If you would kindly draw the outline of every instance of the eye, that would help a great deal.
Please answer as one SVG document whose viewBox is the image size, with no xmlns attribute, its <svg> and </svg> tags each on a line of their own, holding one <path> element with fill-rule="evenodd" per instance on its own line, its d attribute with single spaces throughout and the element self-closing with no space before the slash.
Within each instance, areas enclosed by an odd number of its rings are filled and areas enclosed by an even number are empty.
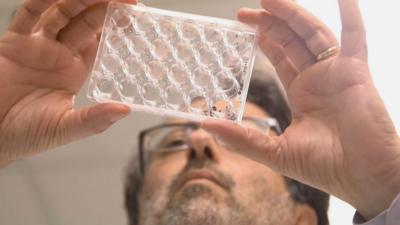
<svg viewBox="0 0 400 225">
<path fill-rule="evenodd" d="M 168 148 L 172 148 L 179 147 L 187 144 L 186 143 L 184 140 L 172 140 L 171 142 L 167 143 L 166 143 L 165 147 Z"/>
<path fill-rule="evenodd" d="M 155 159 L 156 158 L 164 158 L 178 154 L 180 154 L 180 152 L 185 152 L 183 151 L 186 145 L 186 143 L 184 140 L 180 139 L 176 139 L 174 140 L 166 141 L 161 147 L 160 145 L 160 149 L 157 151 L 152 152 L 151 158 Z"/>
</svg>

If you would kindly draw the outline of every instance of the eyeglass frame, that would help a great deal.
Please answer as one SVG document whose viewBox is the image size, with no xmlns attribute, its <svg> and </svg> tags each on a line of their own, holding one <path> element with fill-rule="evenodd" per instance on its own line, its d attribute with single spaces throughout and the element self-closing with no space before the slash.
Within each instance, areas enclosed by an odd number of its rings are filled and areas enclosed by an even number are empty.
<svg viewBox="0 0 400 225">
<path fill-rule="evenodd" d="M 183 126 L 197 130 L 200 128 L 200 124 L 195 122 L 188 122 L 186 123 L 177 123 L 163 124 L 151 127 L 140 132 L 139 135 L 139 157 L 140 163 L 139 161 L 141 175 L 144 176 L 147 164 L 146 161 L 145 157 L 144 142 L 146 135 L 156 130 L 163 128 L 165 128 L 177 126 Z M 278 122 L 275 118 L 267 118 L 247 117 L 243 117 L 243 120 L 247 120 L 253 122 L 260 127 L 264 126 L 268 126 L 269 128 L 274 130 L 278 135 L 282 133 L 282 132 L 281 128 Z"/>
</svg>

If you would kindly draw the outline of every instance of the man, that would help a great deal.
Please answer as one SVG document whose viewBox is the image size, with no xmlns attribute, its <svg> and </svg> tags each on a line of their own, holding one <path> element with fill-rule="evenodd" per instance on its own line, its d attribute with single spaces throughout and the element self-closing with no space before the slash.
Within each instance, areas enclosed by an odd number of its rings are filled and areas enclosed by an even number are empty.
<svg viewBox="0 0 400 225">
<path fill-rule="evenodd" d="M 260 130 L 213 121 L 203 123 L 202 128 L 216 135 L 233 149 L 249 158 L 264 164 L 283 175 L 297 179 L 339 197 L 357 209 L 354 224 L 397 225 L 400 217 L 400 141 L 393 123 L 375 87 L 369 70 L 366 32 L 357 0 L 338 0 L 341 15 L 342 33 L 340 45 L 333 33 L 320 21 L 300 6 L 288 0 L 261 0 L 263 10 L 246 9 L 239 11 L 239 18 L 242 22 L 260 25 L 259 46 L 272 62 L 286 91 L 293 118 L 289 127 L 280 136 L 268 135 Z M 0 166 L 95 134 L 105 130 L 112 124 L 130 114 L 130 108 L 121 104 L 111 103 L 100 104 L 78 110 L 73 109 L 74 96 L 78 93 L 86 78 L 93 62 L 98 42 L 97 36 L 102 26 L 108 0 L 25 0 L 15 15 L 8 29 L 0 40 Z M 119 0 L 135 4 L 136 0 Z"/>
<path fill-rule="evenodd" d="M 144 131 L 140 134 L 139 155 L 132 161 L 128 174 L 126 184 L 126 205 L 131 225 L 178 225 L 183 224 L 200 225 L 277 225 L 281 224 L 290 225 L 300 224 L 315 225 L 328 225 L 327 211 L 328 205 L 328 195 L 315 189 L 277 174 L 267 167 L 235 153 L 218 141 L 211 135 L 189 121 L 177 120 L 169 120 L 163 124 Z M 271 78 L 265 79 L 265 72 L 257 71 L 251 83 L 243 121 L 243 125 L 259 129 L 260 131 L 272 133 L 276 135 L 281 133 L 280 127 L 285 128 L 290 124 L 290 111 L 275 81 Z"/>
</svg>

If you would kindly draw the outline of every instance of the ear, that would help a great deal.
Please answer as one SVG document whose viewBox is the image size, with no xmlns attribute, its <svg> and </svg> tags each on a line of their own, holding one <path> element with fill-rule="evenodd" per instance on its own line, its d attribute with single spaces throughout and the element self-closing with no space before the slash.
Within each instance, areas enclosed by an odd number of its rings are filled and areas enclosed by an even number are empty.
<svg viewBox="0 0 400 225">
<path fill-rule="evenodd" d="M 294 211 L 295 217 L 295 225 L 318 225 L 318 217 L 314 209 L 309 206 L 306 204 L 296 204 Z"/>
</svg>

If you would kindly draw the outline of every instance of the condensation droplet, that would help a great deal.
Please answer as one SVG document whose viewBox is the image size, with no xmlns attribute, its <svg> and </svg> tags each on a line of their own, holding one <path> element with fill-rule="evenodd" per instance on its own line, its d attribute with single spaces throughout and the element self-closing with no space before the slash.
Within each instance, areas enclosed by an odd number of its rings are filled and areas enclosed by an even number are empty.
<svg viewBox="0 0 400 225">
<path fill-rule="evenodd" d="M 152 42 L 159 37 L 159 34 L 155 31 L 157 30 L 152 29 L 148 31 L 147 31 L 145 35 L 147 40 L 147 41 Z"/>
<path fill-rule="evenodd" d="M 146 14 L 141 14 L 136 17 L 136 24 L 139 29 L 144 32 L 147 32 L 153 29 L 153 24 L 152 20 L 150 16 Z"/>
<path fill-rule="evenodd" d="M 160 20 L 159 24 L 161 32 L 170 39 L 176 39 L 178 35 L 177 28 L 175 23 L 171 21 L 171 18 L 168 18 Z"/>
<path fill-rule="evenodd" d="M 204 114 L 208 113 L 209 109 L 208 105 L 207 100 L 204 96 L 196 91 L 192 91 L 194 92 L 190 93 L 190 111 L 195 113 L 204 115 Z"/>
<path fill-rule="evenodd" d="M 166 88 L 166 92 L 167 102 L 168 107 L 173 109 L 177 109 L 181 108 L 184 104 L 184 100 L 182 94 L 180 90 L 173 86 L 169 86 L 171 87 Z"/>
<path fill-rule="evenodd" d="M 210 48 L 206 47 L 202 47 L 199 51 L 199 53 L 200 59 L 203 64 L 208 66 L 209 65 L 217 62 L 217 60 L 214 54 Z"/>
<path fill-rule="evenodd" d="M 221 98 L 217 98 L 212 102 L 214 102 L 212 107 L 214 114 L 215 117 L 219 118 L 230 119 L 234 117 L 235 117 L 235 113 L 233 111 L 233 105 L 231 101 L 227 99 Z"/>
<path fill-rule="evenodd" d="M 167 69 L 160 63 L 156 61 L 153 61 L 149 63 L 149 65 L 150 75 L 156 80 L 160 81 L 164 79 L 167 75 Z"/>
<path fill-rule="evenodd" d="M 234 67 L 240 63 L 240 59 L 234 54 L 232 50 L 227 50 L 223 53 L 222 57 L 224 66 L 230 68 Z"/>
<path fill-rule="evenodd" d="M 127 79 L 120 82 L 120 91 L 122 96 L 121 97 L 124 102 L 131 103 L 138 103 L 141 101 L 139 101 L 140 99 L 139 90 L 136 83 L 131 79 Z"/>
<path fill-rule="evenodd" d="M 148 48 L 146 41 L 141 37 L 136 35 L 133 35 L 129 37 L 129 41 L 130 41 L 134 49 L 137 54 L 144 54 Z"/>
<path fill-rule="evenodd" d="M 127 70 L 127 72 L 134 77 L 139 80 L 143 80 L 144 76 L 145 78 L 145 73 L 144 69 L 142 65 L 138 59 L 134 57 L 131 57 L 126 60 Z"/>
<path fill-rule="evenodd" d="M 190 62 L 194 61 L 194 57 L 193 52 L 190 46 L 185 43 L 178 43 L 176 47 L 177 52 L 178 56 L 182 61 L 186 62 Z"/>
<path fill-rule="evenodd" d="M 143 96 L 145 99 L 145 101 L 144 101 L 146 105 L 155 106 L 159 106 L 161 103 L 160 93 L 158 88 L 152 84 L 150 83 L 148 83 L 144 85 L 143 88 L 142 93 L 143 91 Z"/>
<path fill-rule="evenodd" d="M 227 39 L 228 43 L 232 45 L 237 46 L 238 44 L 245 43 L 246 41 L 245 35 L 241 32 L 237 31 L 228 31 L 226 34 Z"/>
<path fill-rule="evenodd" d="M 231 73 L 235 75 L 236 76 L 241 76 L 242 70 L 243 72 L 242 64 L 239 60 L 238 63 L 234 65 L 234 66 L 230 68 Z"/>
<path fill-rule="evenodd" d="M 230 102 L 224 99 L 219 99 L 217 100 L 216 100 L 213 106 L 213 109 L 215 109 L 215 111 L 220 112 L 225 112 L 231 108 Z"/>
<path fill-rule="evenodd" d="M 216 61 L 207 66 L 208 69 L 213 76 L 218 73 L 218 72 L 222 70 L 222 69 L 218 61 Z"/>
<path fill-rule="evenodd" d="M 102 57 L 101 63 L 104 69 L 110 72 L 110 73 L 114 73 L 121 69 L 121 63 L 119 59 L 116 55 L 110 54 L 108 54 Z"/>
<path fill-rule="evenodd" d="M 122 39 L 119 35 L 112 33 L 110 33 L 107 37 L 106 42 L 108 47 L 111 49 L 118 51 L 125 45 L 124 39 Z"/>
<path fill-rule="evenodd" d="M 206 87 L 210 85 L 211 85 L 211 78 L 209 74 L 205 69 L 201 68 L 196 68 L 193 73 L 194 75 L 195 83 L 200 86 L 202 87 Z"/>
<path fill-rule="evenodd" d="M 239 90 L 239 86 L 236 80 L 235 79 L 224 72 L 221 72 L 216 75 L 218 82 L 219 86 L 228 97 L 232 97 L 238 95 Z"/>
<path fill-rule="evenodd" d="M 95 89 L 93 91 L 93 96 L 97 99 L 109 99 L 112 97 L 113 93 L 115 90 L 114 80 L 110 77 L 104 76 L 100 76 L 102 77 L 97 77 L 95 81 L 94 80 L 94 85 Z"/>
<path fill-rule="evenodd" d="M 246 48 L 240 49 L 238 47 L 238 51 L 239 53 L 242 57 L 243 61 L 248 61 L 251 56 L 252 52 L 252 48 L 249 46 L 244 47 Z"/>
<path fill-rule="evenodd" d="M 154 45 L 155 53 L 158 58 L 163 61 L 171 57 L 172 55 L 171 51 L 167 44 L 161 39 L 158 39 L 154 41 Z"/>
<path fill-rule="evenodd" d="M 123 29 L 128 27 L 131 25 L 132 19 L 129 15 L 129 13 L 123 10 L 116 10 L 112 18 L 113 21 L 115 26 Z"/>
<path fill-rule="evenodd" d="M 218 29 L 216 26 L 206 26 L 204 29 L 204 33 L 206 40 L 212 43 L 219 42 L 223 39 L 223 35 L 222 34 Z"/>
<path fill-rule="evenodd" d="M 176 82 L 181 84 L 185 84 L 188 81 L 189 77 L 189 71 L 182 66 L 183 65 L 176 64 L 171 67 L 171 73 L 172 79 Z"/>
<path fill-rule="evenodd" d="M 186 22 L 183 22 L 181 29 L 183 37 L 189 40 L 195 40 L 200 38 L 200 34 L 198 30 L 198 29 L 195 24 L 189 21 L 184 21 Z"/>
</svg>

